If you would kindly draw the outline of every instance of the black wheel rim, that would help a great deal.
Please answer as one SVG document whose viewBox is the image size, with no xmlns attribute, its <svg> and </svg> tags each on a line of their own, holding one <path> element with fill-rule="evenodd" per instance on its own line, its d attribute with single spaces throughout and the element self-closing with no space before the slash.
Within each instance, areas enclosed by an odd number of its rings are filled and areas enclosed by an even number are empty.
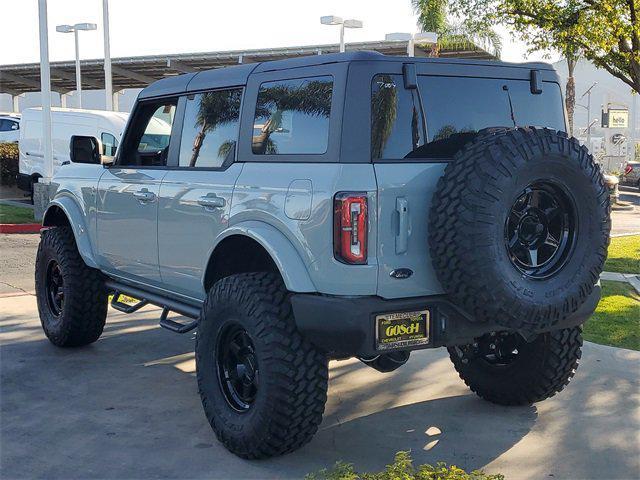
<svg viewBox="0 0 640 480">
<path fill-rule="evenodd" d="M 64 304 L 64 280 L 60 266 L 57 261 L 52 260 L 47 267 L 46 282 L 47 299 L 49 308 L 52 314 L 57 317 L 61 315 Z"/>
<path fill-rule="evenodd" d="M 505 223 L 505 244 L 511 262 L 526 278 L 541 279 L 554 275 L 564 266 L 572 251 L 576 234 L 577 223 L 574 204 L 566 192 L 558 185 L 545 181 L 538 181 L 527 186 L 512 205 Z"/>
<path fill-rule="evenodd" d="M 232 408 L 239 412 L 245 412 L 249 410 L 255 401 L 258 390 L 258 366 L 256 352 L 251 338 L 242 326 L 234 323 L 226 326 L 221 333 L 216 350 L 216 361 L 220 386 L 225 399 Z"/>
</svg>

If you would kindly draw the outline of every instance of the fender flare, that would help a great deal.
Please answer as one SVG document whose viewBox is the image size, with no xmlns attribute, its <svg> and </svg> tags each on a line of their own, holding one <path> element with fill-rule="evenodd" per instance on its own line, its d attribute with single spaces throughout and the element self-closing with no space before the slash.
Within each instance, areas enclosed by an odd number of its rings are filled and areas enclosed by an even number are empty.
<svg viewBox="0 0 640 480">
<path fill-rule="evenodd" d="M 233 235 L 242 235 L 253 239 L 263 247 L 270 256 L 278 269 L 288 290 L 294 292 L 302 293 L 316 292 L 317 290 L 308 272 L 307 266 L 290 240 L 272 225 L 257 221 L 245 221 L 231 226 L 220 234 L 215 240 L 214 245 L 210 253 L 209 258 L 213 255 L 217 247 L 224 239 Z"/>
<path fill-rule="evenodd" d="M 60 208 L 66 216 L 73 231 L 77 247 L 80 254 L 86 265 L 93 268 L 98 268 L 94 251 L 89 236 L 84 214 L 74 197 L 67 195 L 57 197 L 50 202 L 43 216 L 42 226 L 46 227 L 55 225 L 52 221 L 54 207 Z"/>
</svg>

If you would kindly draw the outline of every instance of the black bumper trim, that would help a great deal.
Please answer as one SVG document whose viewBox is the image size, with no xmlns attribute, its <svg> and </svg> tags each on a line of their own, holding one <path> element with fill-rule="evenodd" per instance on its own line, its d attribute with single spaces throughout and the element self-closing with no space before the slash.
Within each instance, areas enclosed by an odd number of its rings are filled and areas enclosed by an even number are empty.
<svg viewBox="0 0 640 480">
<path fill-rule="evenodd" d="M 393 312 L 408 312 L 427 309 L 431 312 L 431 331 L 429 344 L 407 348 L 411 350 L 472 343 L 473 339 L 492 331 L 505 330 L 496 324 L 474 322 L 468 315 L 449 301 L 445 295 L 388 300 L 376 296 L 354 297 L 343 297 L 312 294 L 293 294 L 291 300 L 297 327 L 302 334 L 331 358 L 370 357 L 383 353 L 375 349 L 375 318 L 378 314 Z M 559 324 L 555 325 L 553 329 L 572 327 L 584 323 L 594 311 L 600 298 L 600 287 L 598 284 L 591 295 L 578 311 Z"/>
</svg>

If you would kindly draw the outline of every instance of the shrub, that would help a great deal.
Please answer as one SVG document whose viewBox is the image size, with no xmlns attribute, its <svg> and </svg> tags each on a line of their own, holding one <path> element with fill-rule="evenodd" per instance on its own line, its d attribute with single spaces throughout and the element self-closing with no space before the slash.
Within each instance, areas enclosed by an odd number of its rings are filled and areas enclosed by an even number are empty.
<svg viewBox="0 0 640 480">
<path fill-rule="evenodd" d="M 16 177 L 18 173 L 18 143 L 0 143 L 0 184 L 10 186 L 14 185 L 16 181 Z"/>
<path fill-rule="evenodd" d="M 405 451 L 400 451 L 395 456 L 394 463 L 387 466 L 384 471 L 371 473 L 360 473 L 355 471 L 352 464 L 337 462 L 333 468 L 329 470 L 325 469 L 305 476 L 305 480 L 505 480 L 502 474 L 488 475 L 480 471 L 473 471 L 469 473 L 455 466 L 447 466 L 444 462 L 439 462 L 434 466 L 426 464 L 414 468 L 410 453 Z"/>
</svg>

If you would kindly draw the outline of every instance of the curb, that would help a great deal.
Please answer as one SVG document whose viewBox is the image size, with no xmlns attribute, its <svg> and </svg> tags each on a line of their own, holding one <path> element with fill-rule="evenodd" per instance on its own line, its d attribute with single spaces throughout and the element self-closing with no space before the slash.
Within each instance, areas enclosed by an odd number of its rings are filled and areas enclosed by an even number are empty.
<svg viewBox="0 0 640 480">
<path fill-rule="evenodd" d="M 634 205 L 628 202 L 624 202 L 620 201 L 622 202 L 618 202 L 611 205 L 611 210 L 614 211 L 632 211 L 635 209 Z"/>
<path fill-rule="evenodd" d="M 635 274 L 629 274 L 613 272 L 601 272 L 600 279 L 604 280 L 629 283 L 636 291 L 640 295 L 640 278 Z"/>
<path fill-rule="evenodd" d="M 12 234 L 19 233 L 39 233 L 43 226 L 39 223 L 29 223 L 27 224 L 0 224 L 0 233 Z"/>
</svg>

